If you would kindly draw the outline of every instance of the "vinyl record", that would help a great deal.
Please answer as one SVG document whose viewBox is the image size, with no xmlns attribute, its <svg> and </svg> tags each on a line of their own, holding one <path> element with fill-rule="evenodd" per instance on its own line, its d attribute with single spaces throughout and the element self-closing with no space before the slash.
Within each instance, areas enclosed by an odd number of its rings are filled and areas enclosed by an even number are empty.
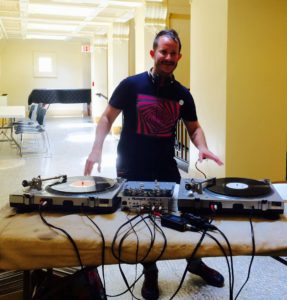
<svg viewBox="0 0 287 300">
<path fill-rule="evenodd" d="M 101 192 L 113 187 L 115 185 L 116 181 L 112 179 L 102 177 L 94 176 L 79 176 L 75 177 L 68 177 L 66 182 L 62 183 L 56 183 L 47 187 L 47 190 L 53 193 L 53 192 L 68 193 L 75 194 L 86 193 L 90 193 Z"/>
<path fill-rule="evenodd" d="M 223 178 L 217 179 L 215 185 L 207 187 L 208 190 L 215 193 L 227 196 L 240 197 L 247 197 L 262 196 L 268 194 L 271 190 L 270 186 L 268 183 L 261 181 L 250 179 L 242 178 L 231 177 L 227 178 Z"/>
</svg>

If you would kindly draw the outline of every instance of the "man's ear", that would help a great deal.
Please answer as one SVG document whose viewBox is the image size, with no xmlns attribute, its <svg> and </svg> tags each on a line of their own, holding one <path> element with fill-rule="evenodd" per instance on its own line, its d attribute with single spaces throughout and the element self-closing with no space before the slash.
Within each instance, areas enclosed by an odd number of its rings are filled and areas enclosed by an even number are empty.
<svg viewBox="0 0 287 300">
<path fill-rule="evenodd" d="M 150 55 L 153 59 L 154 58 L 155 52 L 154 50 L 150 50 Z"/>
<path fill-rule="evenodd" d="M 178 60 L 180 60 L 182 56 L 182 54 L 180 52 Z"/>
</svg>

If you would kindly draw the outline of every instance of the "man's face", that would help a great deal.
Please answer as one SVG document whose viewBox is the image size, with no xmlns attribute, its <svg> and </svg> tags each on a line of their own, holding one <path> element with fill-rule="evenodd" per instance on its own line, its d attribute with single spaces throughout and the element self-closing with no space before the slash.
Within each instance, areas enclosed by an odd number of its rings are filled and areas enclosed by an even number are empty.
<svg viewBox="0 0 287 300">
<path fill-rule="evenodd" d="M 166 36 L 161 36 L 158 41 L 158 46 L 155 50 L 151 50 L 150 53 L 151 56 L 154 60 L 154 72 L 162 76 L 170 76 L 173 72 L 175 69 L 177 65 L 177 63 L 181 57 L 181 55 L 179 52 L 179 45 L 177 42 L 170 38 Z"/>
</svg>

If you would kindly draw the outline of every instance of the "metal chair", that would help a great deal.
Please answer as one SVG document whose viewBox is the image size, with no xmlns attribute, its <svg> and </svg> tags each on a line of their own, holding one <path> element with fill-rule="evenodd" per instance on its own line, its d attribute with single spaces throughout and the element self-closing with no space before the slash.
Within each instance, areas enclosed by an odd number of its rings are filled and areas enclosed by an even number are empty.
<svg viewBox="0 0 287 300">
<path fill-rule="evenodd" d="M 49 153 L 50 146 L 49 139 L 47 132 L 45 128 L 45 121 L 47 109 L 42 104 L 38 104 L 36 108 L 34 108 L 30 115 L 31 121 L 15 123 L 14 128 L 14 135 L 20 135 L 20 155 L 37 152 L 44 153 Z M 36 109 L 36 117 L 36 121 L 32 121 L 33 111 Z M 41 144 L 39 140 L 40 139 L 36 139 L 36 135 L 41 137 Z M 38 145 L 37 150 L 35 145 Z M 26 149 L 28 151 L 22 151 Z"/>
<path fill-rule="evenodd" d="M 39 107 L 40 106 L 36 103 L 32 103 L 29 107 L 29 109 L 28 118 L 18 120 L 13 122 L 13 125 L 14 127 L 20 125 L 24 126 L 25 125 L 29 125 L 29 126 L 34 124 L 37 125 L 37 114 Z"/>
</svg>

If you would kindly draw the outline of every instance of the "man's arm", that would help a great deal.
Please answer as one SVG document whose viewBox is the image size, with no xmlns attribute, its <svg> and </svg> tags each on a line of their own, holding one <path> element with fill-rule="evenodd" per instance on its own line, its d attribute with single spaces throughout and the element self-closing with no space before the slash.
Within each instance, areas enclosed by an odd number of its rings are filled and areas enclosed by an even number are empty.
<svg viewBox="0 0 287 300">
<path fill-rule="evenodd" d="M 188 132 L 190 138 L 192 142 L 199 151 L 199 161 L 201 161 L 204 159 L 211 159 L 215 161 L 218 165 L 223 165 L 223 162 L 214 154 L 210 151 L 209 151 L 205 137 L 203 130 L 200 125 L 198 121 L 184 121 L 185 126 Z"/>
<path fill-rule="evenodd" d="M 121 110 L 115 108 L 110 105 L 108 105 L 101 117 L 97 125 L 96 132 L 95 140 L 92 149 L 91 153 L 89 155 L 85 165 L 84 175 L 90 175 L 92 171 L 94 164 L 97 163 L 98 165 L 97 169 L 99 173 L 101 170 L 101 161 L 103 144 L 106 137 L 110 130 L 113 123 L 121 111 Z"/>
</svg>

